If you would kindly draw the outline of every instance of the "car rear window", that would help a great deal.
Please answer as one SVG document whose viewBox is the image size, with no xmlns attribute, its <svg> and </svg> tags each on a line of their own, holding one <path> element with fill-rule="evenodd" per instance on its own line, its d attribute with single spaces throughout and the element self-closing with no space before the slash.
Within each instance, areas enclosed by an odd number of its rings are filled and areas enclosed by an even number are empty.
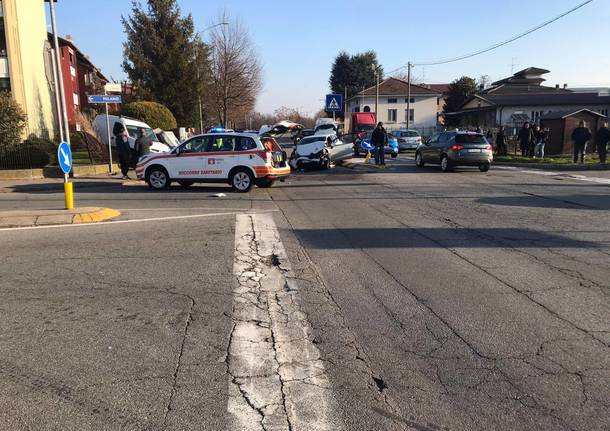
<svg viewBox="0 0 610 431">
<path fill-rule="evenodd" d="M 402 137 L 418 137 L 419 135 L 417 132 L 413 131 L 404 131 L 400 133 L 401 138 Z"/>
<path fill-rule="evenodd" d="M 455 138 L 455 142 L 459 144 L 482 144 L 486 143 L 486 141 L 483 135 L 467 134 L 458 134 Z"/>
</svg>

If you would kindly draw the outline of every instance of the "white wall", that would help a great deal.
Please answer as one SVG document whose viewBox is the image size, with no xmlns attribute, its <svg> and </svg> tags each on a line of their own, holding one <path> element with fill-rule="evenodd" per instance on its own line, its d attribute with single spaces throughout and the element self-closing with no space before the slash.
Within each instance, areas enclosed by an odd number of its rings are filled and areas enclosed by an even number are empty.
<svg viewBox="0 0 610 431">
<path fill-rule="evenodd" d="M 406 108 L 407 110 L 406 96 L 390 96 L 380 95 L 379 100 L 379 111 L 378 120 L 383 122 L 387 129 L 393 130 L 406 127 Z M 428 128 L 437 126 L 437 96 L 425 96 L 411 95 L 416 100 L 410 104 L 410 108 L 414 110 L 414 121 L 410 123 L 410 127 L 417 128 Z M 355 112 L 356 107 L 360 107 L 360 112 L 364 112 L 364 107 L 369 105 L 371 113 L 375 111 L 375 96 L 365 96 L 351 99 L 348 104 L 348 111 Z M 388 109 L 397 109 L 397 122 L 392 122 L 388 121 Z M 399 103 L 388 103 L 388 98 L 396 98 Z"/>
</svg>

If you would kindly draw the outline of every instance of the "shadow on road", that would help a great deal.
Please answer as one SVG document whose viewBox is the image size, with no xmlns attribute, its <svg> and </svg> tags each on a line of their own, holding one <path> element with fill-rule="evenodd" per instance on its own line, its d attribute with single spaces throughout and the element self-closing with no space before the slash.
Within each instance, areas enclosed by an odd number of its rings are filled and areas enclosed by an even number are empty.
<svg viewBox="0 0 610 431">
<path fill-rule="evenodd" d="M 583 241 L 543 232 L 526 229 L 500 228 L 485 228 L 473 230 L 468 229 L 436 228 L 352 228 L 348 229 L 321 229 L 295 230 L 295 233 L 306 246 L 318 249 L 363 249 L 386 248 L 496 248 L 506 246 L 525 248 L 598 248 L 599 244 L 587 241 Z"/>
<path fill-rule="evenodd" d="M 481 198 L 477 201 L 484 204 L 519 207 L 551 208 L 570 209 L 603 210 L 610 210 L 610 194 L 604 195 L 591 195 L 587 194 L 573 195 L 567 195 L 551 196 L 527 195 L 517 196 L 487 197 Z"/>
</svg>

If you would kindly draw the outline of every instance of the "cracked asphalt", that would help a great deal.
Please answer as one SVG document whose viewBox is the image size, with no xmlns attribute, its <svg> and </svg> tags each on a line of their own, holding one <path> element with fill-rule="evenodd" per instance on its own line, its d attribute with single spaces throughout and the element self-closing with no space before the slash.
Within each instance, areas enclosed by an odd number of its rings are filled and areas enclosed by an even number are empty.
<svg viewBox="0 0 610 431">
<path fill-rule="evenodd" d="M 223 187 L 198 186 L 155 193 L 140 187 L 122 187 L 118 180 L 94 178 L 76 180 L 77 205 L 111 207 L 122 211 L 121 222 L 93 226 L 0 232 L 0 429 L 7 430 L 489 430 L 610 430 L 610 187 L 566 176 L 496 169 L 484 174 L 468 168 L 445 174 L 433 167 L 418 170 L 404 157 L 383 172 L 354 172 L 342 168 L 296 175 L 269 190 L 257 189 L 246 195 L 234 194 Z M 1 184 L 0 209 L 62 208 L 61 183 L 33 181 Z"/>
</svg>

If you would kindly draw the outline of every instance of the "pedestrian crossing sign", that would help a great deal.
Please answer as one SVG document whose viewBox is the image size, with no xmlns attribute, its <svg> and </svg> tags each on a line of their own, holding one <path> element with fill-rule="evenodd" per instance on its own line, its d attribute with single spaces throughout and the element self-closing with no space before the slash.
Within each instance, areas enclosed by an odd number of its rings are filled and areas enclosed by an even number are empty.
<svg viewBox="0 0 610 431">
<path fill-rule="evenodd" d="M 331 94 L 326 96 L 326 104 L 325 111 L 328 112 L 342 112 L 343 110 L 342 105 L 343 107 L 343 99 L 342 95 L 336 94 Z"/>
</svg>

